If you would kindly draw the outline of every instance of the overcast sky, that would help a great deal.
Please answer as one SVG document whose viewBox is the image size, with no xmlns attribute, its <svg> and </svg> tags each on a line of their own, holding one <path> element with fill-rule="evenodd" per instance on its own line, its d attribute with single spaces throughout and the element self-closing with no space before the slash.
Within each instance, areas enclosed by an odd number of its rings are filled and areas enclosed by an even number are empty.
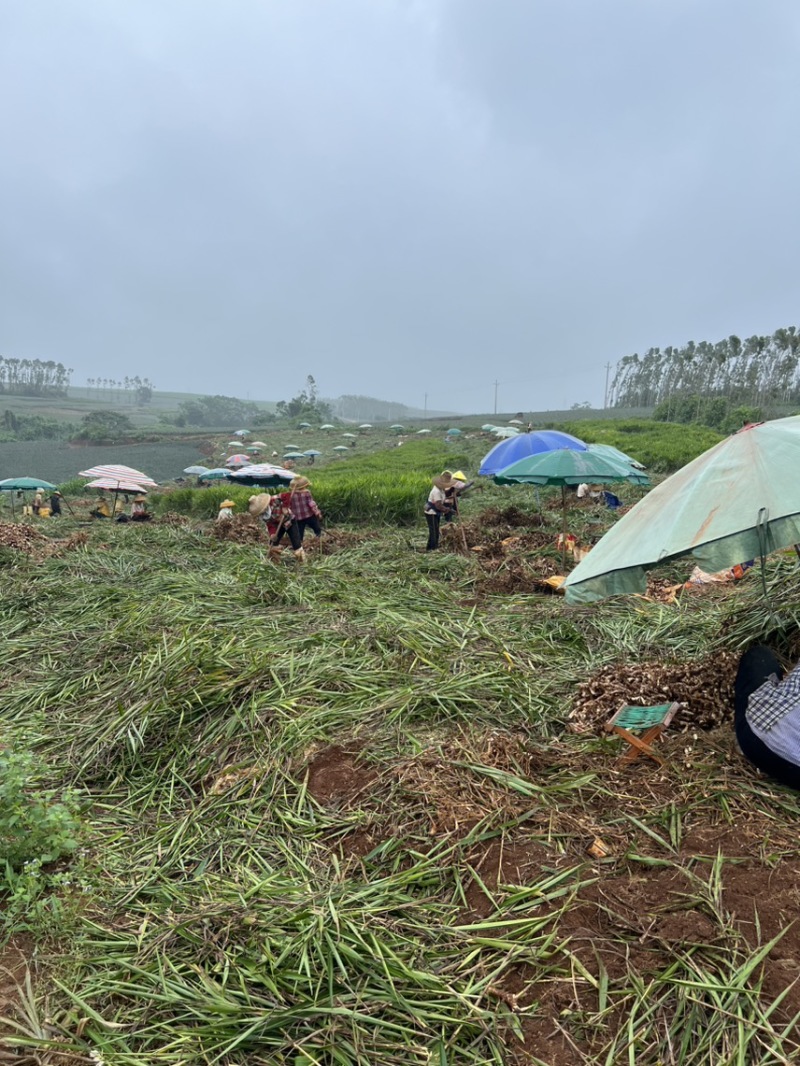
<svg viewBox="0 0 800 1066">
<path fill-rule="evenodd" d="M 95 376 L 148 375 L 161 388 L 279 399 L 294 395 L 312 372 L 323 394 L 362 393 L 442 409 L 491 412 L 497 379 L 500 410 L 560 408 L 585 399 L 602 405 L 606 363 L 648 347 L 764 332 L 799 322 L 797 250 L 800 191 L 800 5 L 791 0 L 280 0 L 0 0 L 0 354 L 56 359 L 74 368 L 73 385 Z"/>
</svg>

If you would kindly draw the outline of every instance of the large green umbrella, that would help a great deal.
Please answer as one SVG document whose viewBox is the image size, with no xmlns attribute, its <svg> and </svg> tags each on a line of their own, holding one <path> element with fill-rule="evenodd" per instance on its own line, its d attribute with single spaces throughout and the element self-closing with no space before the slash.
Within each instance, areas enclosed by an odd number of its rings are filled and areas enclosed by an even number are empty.
<svg viewBox="0 0 800 1066">
<path fill-rule="evenodd" d="M 0 481 L 0 490 L 7 491 L 34 490 L 40 489 L 47 490 L 55 490 L 56 486 L 42 479 L 27 477 L 20 477 L 16 478 L 10 478 Z"/>
<path fill-rule="evenodd" d="M 719 570 L 800 542 L 800 479 L 797 466 L 800 459 L 800 415 L 746 427 L 717 444 L 657 486 L 622 518 L 598 543 L 570 575 L 565 585 L 567 603 L 585 603 L 613 595 L 645 592 L 647 570 L 667 560 L 691 556 L 704 570 Z"/>
<path fill-rule="evenodd" d="M 528 483 L 538 485 L 560 486 L 562 497 L 562 566 L 566 560 L 566 513 L 567 509 L 566 486 L 588 482 L 603 483 L 627 481 L 639 484 L 648 484 L 649 480 L 646 475 L 635 470 L 626 463 L 588 450 L 582 451 L 565 448 L 529 455 L 506 468 L 493 478 L 497 484 Z"/>
<path fill-rule="evenodd" d="M 587 446 L 590 451 L 610 457 L 639 469 L 644 469 L 644 464 L 626 454 L 616 447 L 606 444 L 594 443 Z"/>
<path fill-rule="evenodd" d="M 54 491 L 56 486 L 48 482 L 41 479 L 28 477 L 20 477 L 16 478 L 10 478 L 0 481 L 0 491 L 26 491 L 42 489 L 43 490 Z M 12 514 L 14 511 L 13 496 L 11 499 L 12 507 Z"/>
</svg>

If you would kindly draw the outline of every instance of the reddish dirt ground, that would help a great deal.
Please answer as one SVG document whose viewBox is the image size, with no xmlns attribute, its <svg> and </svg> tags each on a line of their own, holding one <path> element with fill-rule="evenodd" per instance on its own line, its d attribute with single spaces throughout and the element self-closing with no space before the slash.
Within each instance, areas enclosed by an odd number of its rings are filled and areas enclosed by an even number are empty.
<svg viewBox="0 0 800 1066">
<path fill-rule="evenodd" d="M 531 902 L 532 914 L 554 917 L 556 968 L 545 978 L 523 963 L 508 970 L 490 993 L 517 1013 L 524 1039 L 508 1032 L 508 1062 L 515 1065 L 538 1060 L 553 1066 L 569 1066 L 586 1061 L 626 1022 L 623 988 L 630 970 L 645 977 L 665 971 L 677 952 L 729 950 L 738 943 L 742 956 L 781 935 L 763 963 L 763 997 L 770 1002 L 789 989 L 774 1017 L 775 1025 L 787 1022 L 800 1008 L 800 926 L 800 852 L 786 825 L 747 805 L 724 821 L 718 808 L 706 810 L 700 782 L 708 782 L 708 761 L 715 760 L 727 793 L 732 791 L 731 774 L 747 784 L 763 782 L 733 751 L 727 729 L 694 737 L 689 749 L 682 734 L 667 738 L 662 747 L 668 763 L 662 768 L 642 759 L 623 772 L 615 764 L 618 748 L 582 753 L 552 745 L 547 753 L 535 750 L 523 737 L 498 737 L 469 752 L 469 741 L 382 765 L 367 760 L 364 748 L 340 746 L 320 750 L 307 765 L 309 792 L 325 807 L 363 811 L 366 822 L 330 841 L 342 856 L 356 863 L 374 849 L 394 818 L 393 835 L 408 831 L 451 840 L 465 836 L 487 812 L 496 811 L 504 822 L 516 815 L 525 819 L 496 838 L 465 848 L 458 870 L 463 906 L 458 920 L 465 924 L 486 919 L 513 888 L 534 884 L 566 867 L 580 866 L 582 883 L 565 909 L 562 900 Z M 476 777 L 463 762 L 478 762 L 545 782 L 561 769 L 573 774 L 594 771 L 600 790 L 539 813 L 533 800 Z M 621 831 L 618 820 L 627 812 L 642 820 L 673 801 L 687 809 L 678 846 L 664 847 L 634 826 Z M 598 993 L 591 980 L 580 977 L 580 966 L 595 979 L 607 973 L 610 1012 L 594 1035 L 569 1023 L 571 1018 L 588 1016 L 599 1009 Z M 585 851 L 595 832 L 609 845 L 610 858 L 594 861 Z M 404 824 L 396 824 L 398 809 L 403 811 Z"/>
</svg>

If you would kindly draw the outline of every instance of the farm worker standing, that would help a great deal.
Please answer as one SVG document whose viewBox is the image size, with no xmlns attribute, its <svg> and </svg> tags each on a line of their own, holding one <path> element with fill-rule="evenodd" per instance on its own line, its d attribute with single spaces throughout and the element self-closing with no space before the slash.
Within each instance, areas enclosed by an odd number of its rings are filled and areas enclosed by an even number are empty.
<svg viewBox="0 0 800 1066">
<path fill-rule="evenodd" d="M 425 504 L 424 513 L 428 526 L 429 533 L 426 551 L 438 549 L 439 541 L 440 522 L 443 515 L 451 514 L 452 510 L 447 502 L 446 491 L 452 487 L 453 479 L 450 471 L 443 471 L 442 474 L 433 479 L 431 490 Z"/>
<path fill-rule="evenodd" d="M 51 516 L 59 516 L 62 514 L 61 505 L 62 494 L 57 490 L 52 493 L 50 497 L 50 506 Z"/>
<path fill-rule="evenodd" d="M 43 504 L 44 500 L 44 490 L 40 488 L 36 490 L 32 506 L 34 514 L 38 515 Z"/>
<path fill-rule="evenodd" d="M 236 505 L 234 500 L 226 499 L 221 502 L 216 521 L 219 521 L 232 519 L 233 515 L 233 509 Z"/>
<path fill-rule="evenodd" d="M 310 527 L 317 537 L 321 536 L 321 522 L 322 514 L 310 491 L 311 481 L 302 475 L 293 479 L 290 484 L 290 507 L 298 526 L 300 542 L 302 544 L 306 527 Z"/>
<path fill-rule="evenodd" d="M 758 645 L 749 649 L 741 658 L 734 686 L 734 723 L 737 740 L 743 756 L 769 776 L 790 787 L 800 791 L 800 663 L 785 676 L 782 666 L 769 648 Z"/>
</svg>

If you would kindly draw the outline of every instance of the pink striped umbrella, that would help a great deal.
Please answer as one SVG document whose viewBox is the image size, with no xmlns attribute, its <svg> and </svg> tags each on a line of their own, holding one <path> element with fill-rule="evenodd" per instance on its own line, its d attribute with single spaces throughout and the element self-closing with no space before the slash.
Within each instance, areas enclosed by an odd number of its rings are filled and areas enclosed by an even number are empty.
<svg viewBox="0 0 800 1066">
<path fill-rule="evenodd" d="M 245 454 L 236 454 L 229 457 L 226 461 L 225 465 L 230 468 L 246 466 L 251 464 L 251 460 L 249 456 Z"/>
<path fill-rule="evenodd" d="M 123 482 L 134 483 L 140 486 L 147 486 L 156 487 L 157 483 L 142 472 L 123 465 L 97 465 L 79 473 L 80 477 L 97 478 L 103 478 L 119 483 Z"/>
<path fill-rule="evenodd" d="M 127 481 L 116 481 L 106 478 L 99 478 L 87 483 L 86 488 L 92 488 L 126 493 L 130 492 L 141 493 L 146 493 L 146 489 L 139 484 Z"/>
</svg>

